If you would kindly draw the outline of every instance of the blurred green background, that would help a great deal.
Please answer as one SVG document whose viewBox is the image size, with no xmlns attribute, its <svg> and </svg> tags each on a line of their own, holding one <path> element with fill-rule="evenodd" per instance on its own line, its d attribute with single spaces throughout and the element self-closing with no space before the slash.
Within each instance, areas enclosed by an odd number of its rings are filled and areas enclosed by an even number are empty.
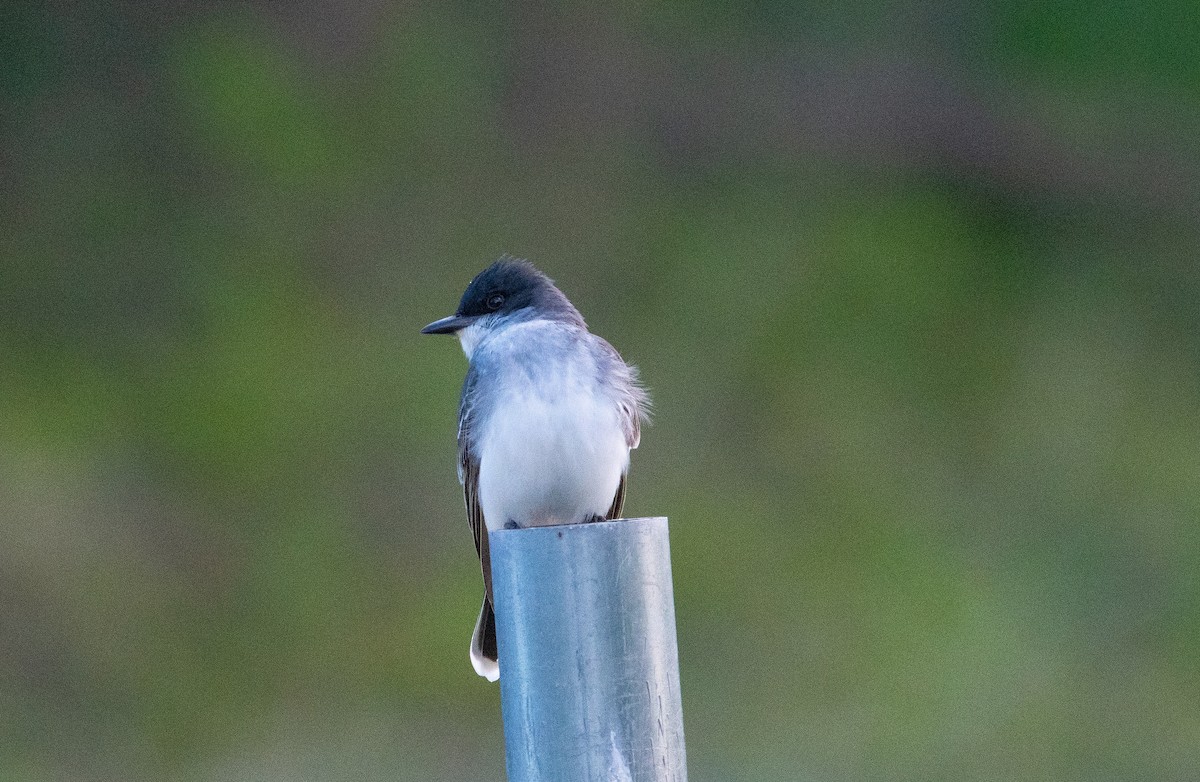
<svg viewBox="0 0 1200 782">
<path fill-rule="evenodd" d="M 0 28 L 0 780 L 478 780 L 504 777 L 498 690 L 473 674 L 465 654 L 481 588 L 454 472 L 454 415 L 465 361 L 453 340 L 419 337 L 420 326 L 451 311 L 470 276 L 503 251 L 531 258 L 556 279 L 597 330 L 641 368 L 657 410 L 634 461 L 627 514 L 671 516 L 688 753 L 693 780 L 1194 780 L 1200 765 L 1200 120 L 1200 8 L 1194 3 L 746 3 L 500 4 L 323 0 L 3 4 Z"/>
</svg>

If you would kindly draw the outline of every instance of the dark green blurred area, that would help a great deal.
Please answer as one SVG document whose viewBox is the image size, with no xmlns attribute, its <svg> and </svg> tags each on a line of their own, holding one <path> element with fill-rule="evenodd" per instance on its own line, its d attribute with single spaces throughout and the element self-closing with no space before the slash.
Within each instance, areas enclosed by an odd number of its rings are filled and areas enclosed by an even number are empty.
<svg viewBox="0 0 1200 782">
<path fill-rule="evenodd" d="M 469 277 L 503 251 L 529 257 L 553 276 L 599 331 L 641 368 L 657 410 L 634 461 L 627 514 L 671 516 L 688 753 L 693 780 L 1192 780 L 1200 767 L 1200 82 L 1200 8 L 1193 3 L 824 4 L 626 3 L 617 7 L 364 2 L 4 4 L 0 22 L 0 780 L 471 780 L 504 778 L 498 691 L 473 675 L 465 654 L 481 588 L 454 472 L 454 415 L 465 362 L 452 340 L 419 337 L 418 328 L 451 310 Z"/>
</svg>

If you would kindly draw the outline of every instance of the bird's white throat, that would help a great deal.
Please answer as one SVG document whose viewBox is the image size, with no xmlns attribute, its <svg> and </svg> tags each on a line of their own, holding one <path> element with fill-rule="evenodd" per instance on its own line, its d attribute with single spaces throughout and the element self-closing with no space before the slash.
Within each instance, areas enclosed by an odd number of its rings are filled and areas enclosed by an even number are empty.
<svg viewBox="0 0 1200 782">
<path fill-rule="evenodd" d="M 456 335 L 468 360 L 472 358 L 473 353 L 479 342 L 483 338 L 485 326 L 478 321 L 456 332 Z"/>
</svg>

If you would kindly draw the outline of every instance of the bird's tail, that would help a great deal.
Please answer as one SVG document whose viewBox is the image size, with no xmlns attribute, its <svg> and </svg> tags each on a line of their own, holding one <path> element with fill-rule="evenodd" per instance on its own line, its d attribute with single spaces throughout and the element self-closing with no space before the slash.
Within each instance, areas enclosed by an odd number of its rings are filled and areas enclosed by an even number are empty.
<svg viewBox="0 0 1200 782">
<path fill-rule="evenodd" d="M 498 681 L 499 675 L 498 655 L 495 617 L 491 602 L 485 595 L 478 620 L 475 626 L 470 647 L 470 657 L 473 668 L 481 676 L 492 682 Z"/>
</svg>

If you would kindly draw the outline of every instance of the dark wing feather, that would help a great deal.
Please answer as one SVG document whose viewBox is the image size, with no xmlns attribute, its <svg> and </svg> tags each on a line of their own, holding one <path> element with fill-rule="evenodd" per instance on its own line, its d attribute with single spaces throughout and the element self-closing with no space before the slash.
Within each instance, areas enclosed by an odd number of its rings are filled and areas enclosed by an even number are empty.
<svg viewBox="0 0 1200 782">
<path fill-rule="evenodd" d="M 476 650 L 487 660 L 496 661 L 498 657 L 494 612 L 489 541 L 488 533 L 479 498 L 479 458 L 472 452 L 470 432 L 475 419 L 474 392 L 478 376 L 472 366 L 468 371 L 464 384 L 460 401 L 458 434 L 459 456 L 459 476 L 463 486 L 467 518 L 479 559 L 485 588 L 485 595 L 475 636 L 472 643 L 472 657 L 474 662 Z"/>
<path fill-rule="evenodd" d="M 626 445 L 631 449 L 635 449 L 639 446 L 642 420 L 646 416 L 649 404 L 649 398 L 639 382 L 636 368 L 626 364 L 617 351 L 606 340 L 592 334 L 593 343 L 600 348 L 606 359 L 601 364 L 601 371 L 618 381 L 617 385 L 624 390 L 616 400 L 620 414 L 620 420 L 625 435 Z M 621 518 L 626 495 L 628 475 L 622 473 L 614 498 L 606 516 L 607 519 Z"/>
<path fill-rule="evenodd" d="M 479 461 L 471 452 L 470 447 L 464 444 L 460 449 L 460 463 L 467 517 L 481 565 L 487 600 L 492 601 L 492 587 L 489 543 L 486 526 L 479 500 Z"/>
<path fill-rule="evenodd" d="M 478 375 L 473 366 L 468 369 L 461 394 L 458 420 L 459 476 L 463 487 L 467 518 L 480 561 L 488 602 L 492 600 L 491 569 L 487 530 L 479 498 L 479 458 L 471 450 L 471 431 L 476 419 L 475 391 Z"/>
<path fill-rule="evenodd" d="M 475 386 L 479 379 L 479 374 L 474 366 L 467 368 L 467 376 L 462 385 L 462 397 L 458 403 L 458 480 L 462 481 L 462 495 L 467 504 L 467 522 L 470 526 L 470 534 L 475 540 L 475 553 L 479 553 L 479 564 L 484 574 L 484 587 L 487 591 L 487 601 L 492 602 L 492 558 L 487 546 L 487 526 L 484 522 L 484 511 L 479 503 L 479 459 L 470 449 L 470 431 L 475 421 Z"/>
<path fill-rule="evenodd" d="M 650 401 L 648 396 L 639 381 L 637 369 L 624 361 L 616 350 L 606 341 L 595 335 L 591 335 L 594 344 L 599 347 L 605 357 L 600 366 L 601 372 L 616 381 L 616 385 L 623 390 L 615 401 L 618 406 L 627 446 L 631 449 L 636 449 L 640 442 L 642 420 L 648 416 Z"/>
<path fill-rule="evenodd" d="M 620 518 L 622 513 L 625 500 L 627 481 L 627 473 L 622 473 L 612 504 L 605 517 L 608 520 Z"/>
</svg>

